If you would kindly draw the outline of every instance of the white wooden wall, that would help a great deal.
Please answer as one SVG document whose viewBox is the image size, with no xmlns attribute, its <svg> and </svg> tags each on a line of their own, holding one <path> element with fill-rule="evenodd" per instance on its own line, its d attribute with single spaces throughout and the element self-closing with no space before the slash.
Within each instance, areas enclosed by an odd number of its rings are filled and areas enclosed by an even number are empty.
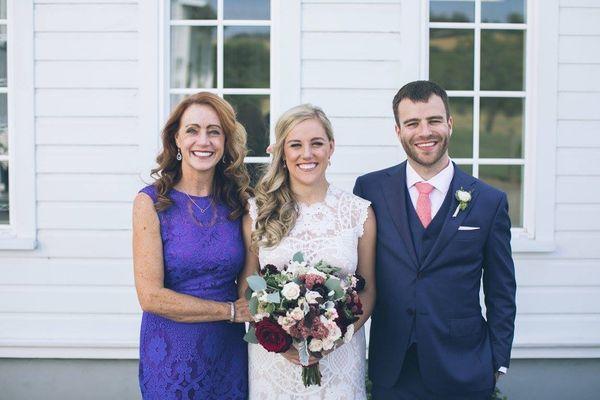
<svg viewBox="0 0 600 400">
<path fill-rule="evenodd" d="M 158 107 L 148 88 L 148 49 L 153 46 L 143 29 L 157 22 L 148 20 L 146 1 L 35 0 L 35 111 L 38 247 L 35 251 L 0 251 L 0 356 L 33 357 L 135 357 L 140 316 L 133 286 L 130 243 L 130 202 L 143 183 L 138 175 L 149 165 L 156 131 L 152 129 Z M 560 23 L 550 35 L 559 35 L 559 114 L 546 116 L 558 120 L 556 193 L 539 193 L 556 199 L 556 250 L 551 253 L 515 253 L 518 283 L 518 315 L 515 357 L 600 357 L 600 161 L 600 12 L 600 0 L 560 0 Z M 303 0 L 301 10 L 301 53 L 300 100 L 322 106 L 333 121 L 337 144 L 329 177 L 336 184 L 350 190 L 357 175 L 397 163 L 404 157 L 394 135 L 391 99 L 403 82 L 419 78 L 419 2 L 415 0 Z"/>
</svg>

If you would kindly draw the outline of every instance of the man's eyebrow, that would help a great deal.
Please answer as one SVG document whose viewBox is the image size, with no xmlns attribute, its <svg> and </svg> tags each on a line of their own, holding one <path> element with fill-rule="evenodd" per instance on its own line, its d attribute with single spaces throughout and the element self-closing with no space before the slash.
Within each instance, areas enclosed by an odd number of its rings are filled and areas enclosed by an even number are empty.
<svg viewBox="0 0 600 400">
<path fill-rule="evenodd" d="M 418 122 L 420 120 L 417 118 L 413 118 L 403 121 L 403 124 L 406 124 L 414 122 Z"/>
</svg>

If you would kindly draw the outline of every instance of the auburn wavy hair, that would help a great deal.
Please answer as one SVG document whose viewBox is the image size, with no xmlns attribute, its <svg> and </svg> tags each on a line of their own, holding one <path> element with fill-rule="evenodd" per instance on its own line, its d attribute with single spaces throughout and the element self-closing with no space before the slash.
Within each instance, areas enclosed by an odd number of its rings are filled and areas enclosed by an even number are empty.
<svg viewBox="0 0 600 400">
<path fill-rule="evenodd" d="M 307 120 L 315 119 L 321 123 L 330 142 L 334 142 L 333 130 L 329 120 L 321 108 L 308 104 L 303 104 L 286 111 L 279 119 L 275 128 L 276 140 L 272 147 L 272 159 L 271 163 L 255 188 L 255 194 L 257 213 L 254 230 L 251 237 L 251 249 L 257 253 L 259 246 L 270 247 L 279 244 L 295 225 L 298 215 L 298 204 L 290 187 L 289 172 L 284 166 L 284 144 L 289 133 L 300 123 Z"/>
<path fill-rule="evenodd" d="M 178 149 L 175 140 L 183 113 L 193 104 L 200 104 L 210 106 L 217 114 L 225 135 L 225 146 L 223 158 L 216 164 L 211 194 L 213 199 L 223 201 L 231 210 L 228 219 L 233 220 L 240 218 L 246 211 L 247 201 L 251 194 L 249 174 L 244 163 L 244 158 L 247 152 L 246 143 L 247 134 L 244 128 L 236 119 L 235 111 L 229 103 L 217 95 L 207 92 L 200 92 L 183 99 L 171 112 L 162 131 L 162 150 L 156 159 L 158 166 L 150 172 L 155 179 L 154 185 L 157 189 L 158 198 L 154 208 L 158 211 L 164 211 L 174 203 L 168 196 L 169 191 L 179 182 L 182 176 L 181 162 L 177 160 Z"/>
</svg>

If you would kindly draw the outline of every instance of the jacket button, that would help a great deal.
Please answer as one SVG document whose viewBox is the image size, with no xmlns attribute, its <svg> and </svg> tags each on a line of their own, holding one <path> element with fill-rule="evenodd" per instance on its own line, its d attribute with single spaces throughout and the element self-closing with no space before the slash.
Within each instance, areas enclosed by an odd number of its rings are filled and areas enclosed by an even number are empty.
<svg viewBox="0 0 600 400">
<path fill-rule="evenodd" d="M 418 278 L 416 279 L 421 279 L 422 275 L 421 271 L 420 273 L 419 271 L 416 276 Z"/>
<path fill-rule="evenodd" d="M 414 314 L 414 310 L 411 308 L 407 308 L 406 311 L 408 315 L 413 316 Z"/>
</svg>

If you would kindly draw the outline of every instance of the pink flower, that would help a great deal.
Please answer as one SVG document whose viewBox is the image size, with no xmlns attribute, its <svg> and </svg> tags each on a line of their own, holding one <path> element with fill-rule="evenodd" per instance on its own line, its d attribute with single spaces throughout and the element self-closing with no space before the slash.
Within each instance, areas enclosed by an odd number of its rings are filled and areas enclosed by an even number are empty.
<svg viewBox="0 0 600 400">
<path fill-rule="evenodd" d="M 311 329 L 307 327 L 304 324 L 304 320 L 300 321 L 289 329 L 289 334 L 293 337 L 297 339 L 306 339 L 311 333 Z"/>
<path fill-rule="evenodd" d="M 318 339 L 322 339 L 326 338 L 329 334 L 329 331 L 325 325 L 317 318 L 315 318 L 312 325 L 311 334 L 314 338 Z"/>
<path fill-rule="evenodd" d="M 307 289 L 312 290 L 313 286 L 318 285 L 322 285 L 325 283 L 325 279 L 323 277 L 313 274 L 308 274 L 304 276 L 305 280 L 305 285 Z"/>
</svg>

